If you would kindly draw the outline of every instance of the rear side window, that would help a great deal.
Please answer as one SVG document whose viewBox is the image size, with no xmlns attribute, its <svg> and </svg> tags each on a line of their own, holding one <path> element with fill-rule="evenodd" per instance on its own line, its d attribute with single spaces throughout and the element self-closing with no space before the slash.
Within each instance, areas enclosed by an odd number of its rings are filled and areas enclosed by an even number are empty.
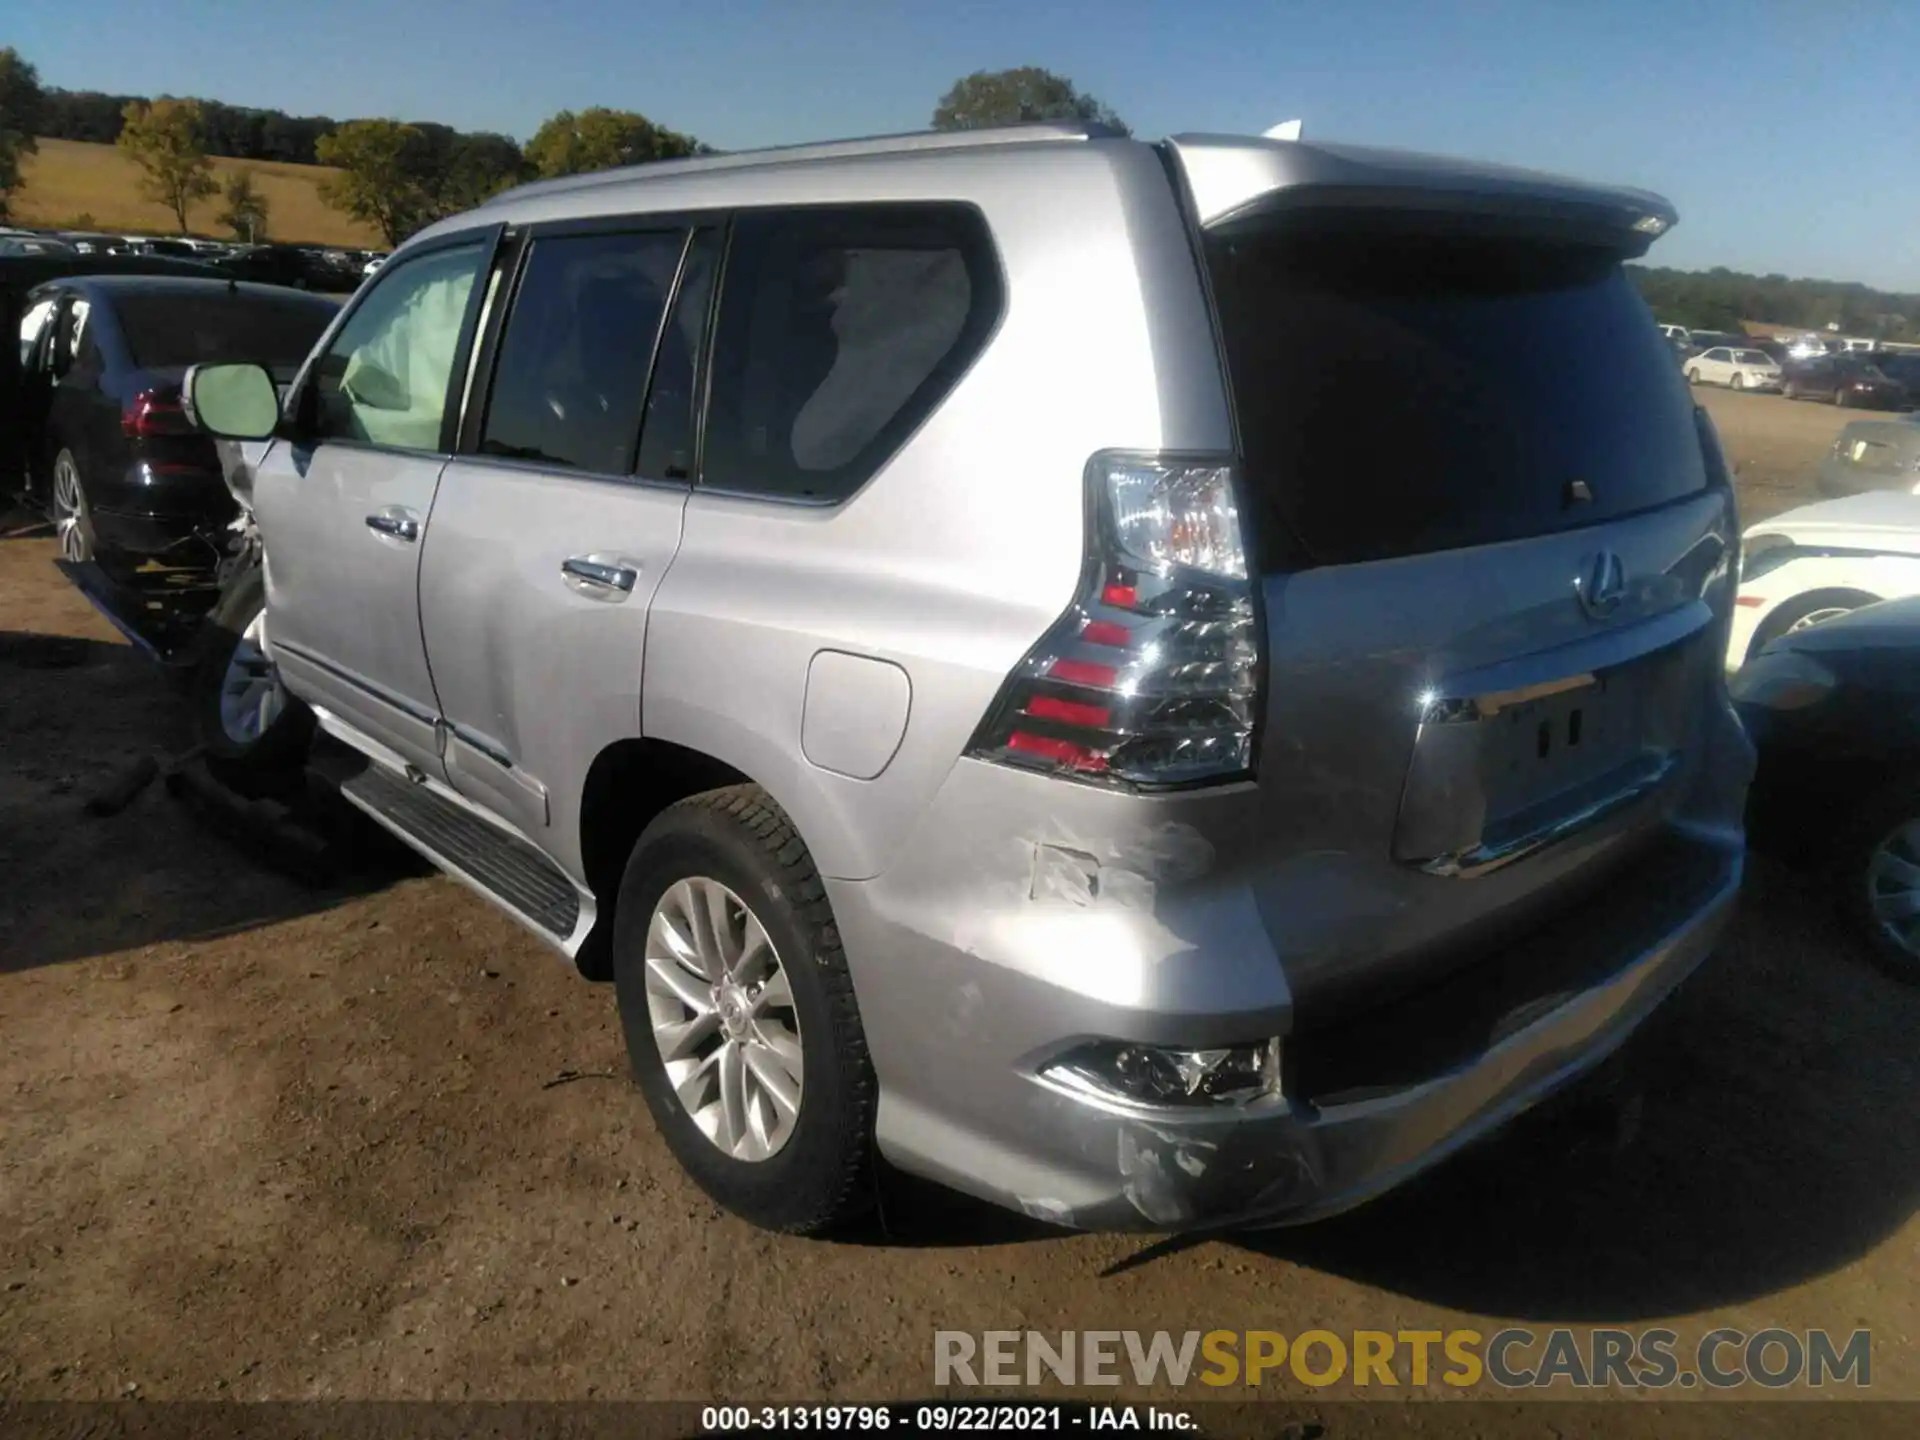
<svg viewBox="0 0 1920 1440">
<path fill-rule="evenodd" d="M 210 285 L 186 291 L 125 292 L 114 297 L 112 306 L 133 365 L 149 369 L 184 367 L 198 363 L 247 362 L 262 364 L 282 380 L 290 380 L 334 316 L 337 306 L 320 299 L 286 299 L 243 292 L 229 294 L 223 286 Z"/>
<path fill-rule="evenodd" d="M 686 241 L 684 230 L 646 232 L 539 236 L 533 240 L 500 348 L 479 452 L 602 474 L 630 474 L 655 345 Z"/>
<path fill-rule="evenodd" d="M 999 282 L 984 221 L 969 206 L 934 204 L 857 206 L 746 214 L 737 219 L 726 265 L 713 361 L 701 480 L 708 487 L 811 501 L 838 501 L 862 485 L 942 399 L 981 348 L 999 312 Z"/>
<path fill-rule="evenodd" d="M 1646 309 L 1613 256 L 1593 249 L 1480 236 L 1430 236 L 1270 218 L 1249 229 L 1209 237 L 1207 248 L 1249 482 L 1284 563 L 1348 563 L 1511 540 L 1616 518 L 1702 491 L 1708 482 L 1687 389 Z"/>
</svg>

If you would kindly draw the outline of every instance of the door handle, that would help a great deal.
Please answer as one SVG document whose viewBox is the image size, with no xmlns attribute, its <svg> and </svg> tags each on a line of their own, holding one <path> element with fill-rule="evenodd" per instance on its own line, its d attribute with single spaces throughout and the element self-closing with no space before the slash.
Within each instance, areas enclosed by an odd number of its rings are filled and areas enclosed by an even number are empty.
<svg viewBox="0 0 1920 1440">
<path fill-rule="evenodd" d="M 563 560 L 561 571 L 567 579 L 596 589 L 630 593 L 637 582 L 639 572 L 631 566 L 601 562 L 581 555 Z"/>
<path fill-rule="evenodd" d="M 372 530 L 410 543 L 418 541 L 421 531 L 421 523 L 418 518 L 397 507 L 367 515 L 364 522 Z"/>
</svg>

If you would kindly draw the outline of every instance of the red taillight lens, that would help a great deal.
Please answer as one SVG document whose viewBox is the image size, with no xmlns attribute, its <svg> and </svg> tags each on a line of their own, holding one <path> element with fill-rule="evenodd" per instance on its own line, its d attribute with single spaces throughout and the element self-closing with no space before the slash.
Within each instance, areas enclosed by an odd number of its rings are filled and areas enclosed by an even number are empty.
<svg viewBox="0 0 1920 1440">
<path fill-rule="evenodd" d="M 1109 785 L 1192 785 L 1244 777 L 1251 769 L 1259 668 L 1255 596 L 1241 535 L 1234 473 L 1230 461 L 1102 454 L 1089 467 L 1095 502 L 1087 579 L 1078 598 L 1014 671 L 969 749 L 971 755 Z"/>
<path fill-rule="evenodd" d="M 135 395 L 123 411 L 122 422 L 123 433 L 132 438 L 190 435 L 196 432 L 182 409 L 177 395 L 163 391 L 148 390 Z"/>
</svg>

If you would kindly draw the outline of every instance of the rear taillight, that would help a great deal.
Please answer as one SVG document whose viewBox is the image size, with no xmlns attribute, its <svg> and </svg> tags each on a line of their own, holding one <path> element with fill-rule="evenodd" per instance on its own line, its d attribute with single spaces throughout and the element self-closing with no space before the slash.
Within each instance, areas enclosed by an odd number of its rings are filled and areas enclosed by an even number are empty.
<svg viewBox="0 0 1920 1440">
<path fill-rule="evenodd" d="M 1088 467 L 1091 496 L 1086 576 L 1076 600 L 1015 669 L 969 748 L 970 755 L 1116 787 L 1190 785 L 1241 778 L 1251 772 L 1260 668 L 1257 616 L 1232 463 L 1225 459 L 1106 453 Z"/>
<path fill-rule="evenodd" d="M 136 394 L 123 410 L 122 421 L 123 432 L 130 438 L 148 438 L 158 436 L 179 436 L 196 433 L 185 415 L 177 395 L 167 391 L 148 390 Z"/>
</svg>

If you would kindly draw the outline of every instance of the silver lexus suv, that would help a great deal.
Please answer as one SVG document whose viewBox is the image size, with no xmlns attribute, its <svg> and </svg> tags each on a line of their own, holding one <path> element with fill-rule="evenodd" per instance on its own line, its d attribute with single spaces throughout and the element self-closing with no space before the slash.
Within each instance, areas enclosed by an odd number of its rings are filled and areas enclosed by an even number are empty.
<svg viewBox="0 0 1920 1440">
<path fill-rule="evenodd" d="M 203 667 L 202 719 L 212 757 L 238 785 L 320 769 L 362 810 L 615 990 L 635 1078 L 676 1158 L 718 1201 L 765 1227 L 817 1232 L 869 1204 L 878 1159 L 1066 1226 L 1173 1230 L 1300 1222 L 1399 1184 L 1602 1059 L 1710 950 L 1739 888 L 1750 750 L 1725 697 L 1721 657 L 1738 561 L 1736 511 L 1720 449 L 1622 267 L 1674 221 L 1660 198 L 1511 170 L 1297 141 L 1190 135 L 1151 145 L 1083 126 L 1037 126 L 726 155 L 532 184 L 423 232 L 359 291 L 283 399 L 260 369 L 207 365 L 189 379 L 199 423 L 246 446 L 233 481 L 257 520 L 265 561 L 233 578 Z"/>
</svg>

